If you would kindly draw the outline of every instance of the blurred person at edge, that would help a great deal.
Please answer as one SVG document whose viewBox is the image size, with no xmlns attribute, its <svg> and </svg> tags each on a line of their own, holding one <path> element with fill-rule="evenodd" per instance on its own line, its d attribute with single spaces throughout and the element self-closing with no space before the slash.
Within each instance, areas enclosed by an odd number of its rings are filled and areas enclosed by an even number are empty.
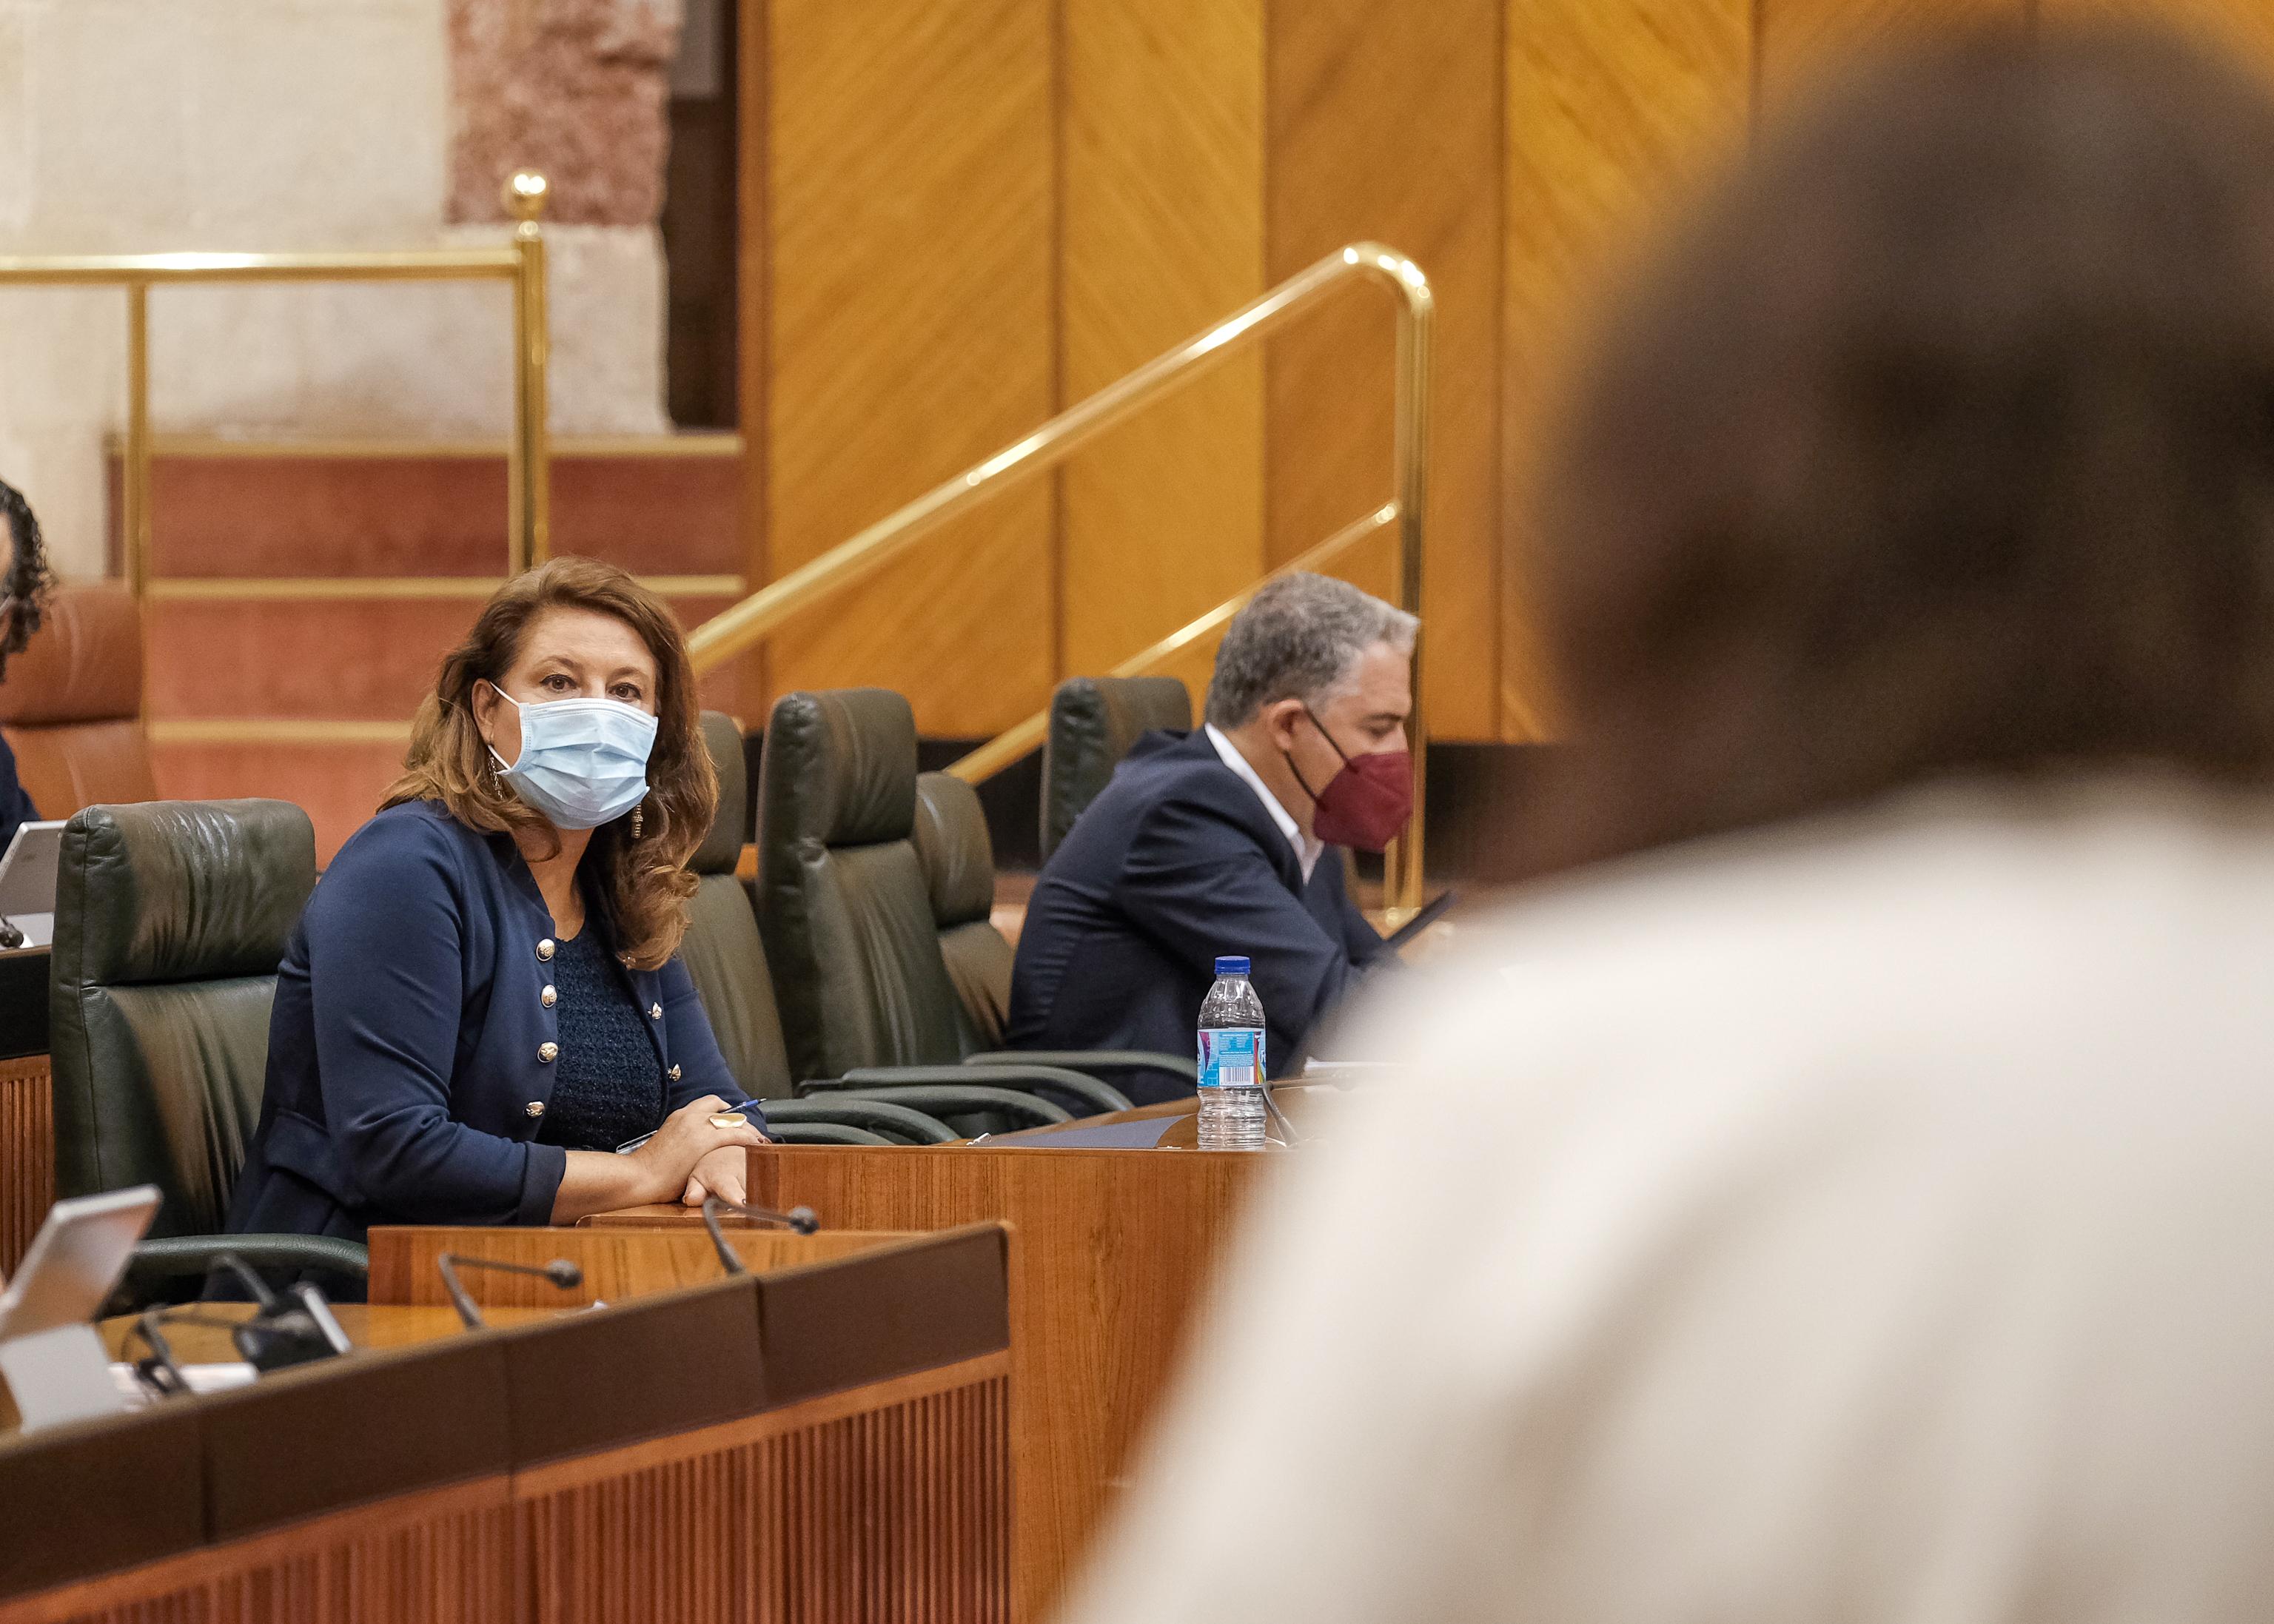
<svg viewBox="0 0 2274 1624">
<path fill-rule="evenodd" d="M 263 1103 L 230 1212 L 229 1233 L 319 1233 L 361 1242 L 373 1224 L 564 1224 L 609 1208 L 668 1200 L 744 1199 L 744 1149 L 765 1142 L 759 1109 L 733 1081 L 679 952 L 696 881 L 685 865 L 714 819 L 718 793 L 683 637 L 666 604 L 619 568 L 563 556 L 507 582 L 487 602 L 419 708 L 403 776 L 324 873 L 289 940 L 278 975 Z"/>
<path fill-rule="evenodd" d="M 2154 36 L 1953 40 L 1864 67 L 1765 141 L 1624 297 L 1565 418 L 1534 560 L 1575 743 L 1527 852 L 1535 877 L 1457 966 L 1384 992 L 1355 1018 L 1366 1041 L 1412 1061 L 1355 1134 L 1305 1154 L 1246 1237 L 1141 1483 L 1067 1615 L 1078 1624 L 1167 1620 L 1993 1621 L 2151 1624 L 2274 1617 L 2274 104 L 2239 74 Z"/>
<path fill-rule="evenodd" d="M 4 680 L 6 658 L 25 650 L 30 635 L 40 628 L 47 598 L 54 585 L 38 521 L 19 491 L 0 481 L 0 513 L 5 515 L 10 552 L 4 575 L 0 575 L 0 680 Z M 0 739 L 0 853 L 4 853 L 20 825 L 40 816 L 29 795 L 19 782 L 14 755 L 4 739 Z"/>
</svg>

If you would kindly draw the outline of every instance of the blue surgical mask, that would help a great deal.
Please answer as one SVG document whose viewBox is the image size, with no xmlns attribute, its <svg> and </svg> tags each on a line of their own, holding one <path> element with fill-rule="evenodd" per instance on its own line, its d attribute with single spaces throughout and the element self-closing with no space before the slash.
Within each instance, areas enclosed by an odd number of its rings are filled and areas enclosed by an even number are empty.
<svg viewBox="0 0 2274 1624">
<path fill-rule="evenodd" d="M 523 802 L 542 814 L 558 829 L 576 831 L 597 827 L 630 812 L 647 794 L 646 766 L 657 730 L 657 718 L 632 706 L 612 699 L 579 697 L 523 703 L 499 690 L 500 696 L 516 706 L 520 717 L 521 747 L 518 761 L 508 764 L 493 749 L 503 779 Z"/>
</svg>

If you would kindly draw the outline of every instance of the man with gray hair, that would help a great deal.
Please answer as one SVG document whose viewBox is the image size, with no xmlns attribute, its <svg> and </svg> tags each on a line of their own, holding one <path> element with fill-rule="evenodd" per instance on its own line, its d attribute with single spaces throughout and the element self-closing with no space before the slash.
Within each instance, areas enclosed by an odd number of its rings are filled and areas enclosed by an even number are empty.
<svg viewBox="0 0 2274 1624">
<path fill-rule="evenodd" d="M 1316 1023 L 1389 951 L 1345 894 L 1337 844 L 1378 851 L 1403 827 L 1412 806 L 1405 726 L 1417 620 L 1337 579 L 1297 573 L 1268 584 L 1232 621 L 1219 647 L 1201 730 L 1144 734 L 1054 853 L 1033 892 L 1020 943 L 1005 1041 L 1012 1049 L 1190 1051 L 1216 955 L 1246 955 L 1267 1017 L 1267 1070 L 1276 1077 L 1298 1068 Z M 1126 1090 L 1141 1103 L 1176 1097 L 1186 1086 L 1151 1072 Z"/>
</svg>

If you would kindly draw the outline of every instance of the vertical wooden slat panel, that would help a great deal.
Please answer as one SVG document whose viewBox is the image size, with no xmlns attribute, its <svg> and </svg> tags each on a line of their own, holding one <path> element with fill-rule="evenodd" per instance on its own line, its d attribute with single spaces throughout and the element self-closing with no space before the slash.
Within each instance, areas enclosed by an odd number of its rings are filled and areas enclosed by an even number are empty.
<svg viewBox="0 0 2274 1624">
<path fill-rule="evenodd" d="M 1088 396 L 1263 289 L 1263 0 L 1063 0 L 1062 353 L 1064 403 Z M 1261 360 L 1249 356 L 1153 409 L 1064 470 L 1060 507 L 1065 664 L 1067 673 L 1097 674 L 1236 591 L 1262 569 L 1262 392 Z"/>
<path fill-rule="evenodd" d="M 1499 0 L 1308 0 L 1269 9 L 1268 50 L 1267 267 L 1276 282 L 1353 238 L 1379 238 L 1411 255 L 1431 277 L 1438 299 L 1427 598 L 1429 727 L 1438 736 L 1494 736 L 1500 523 L 1498 429 L 1502 127 Z M 1306 549 L 1390 496 L 1392 329 L 1384 292 L 1366 288 L 1271 345 L 1267 362 L 1267 540 L 1275 565 Z M 1395 595 L 1385 545 L 1347 574 L 1376 592 Z"/>
<path fill-rule="evenodd" d="M 921 1374 L 817 1402 L 820 1414 L 774 1412 L 684 1437 L 535 1468 L 533 1474 L 420 1492 L 128 1571 L 0 1602 L 0 1624 L 148 1624 L 151 1620 L 351 1624 L 395 1620 L 473 1624 L 515 1620 L 568 1624 L 707 1624 L 712 1620 L 940 1620 L 944 1624 L 1007 1624 L 1013 1610 L 1007 1376 L 948 1368 L 945 1380 Z"/>
<path fill-rule="evenodd" d="M 49 1056 L 40 1056 L 0 1061 L 0 1274 L 12 1274 L 55 1197 L 52 1087 Z"/>
<path fill-rule="evenodd" d="M 1053 53 L 1051 0 L 885 0 L 840 6 L 781 0 L 768 13 L 766 471 L 767 562 L 777 577 L 1035 426 L 1055 407 Z M 906 692 L 925 732 L 966 734 L 1009 726 L 1046 699 L 1050 673 L 1052 494 L 1045 485 L 1029 486 L 960 522 L 876 579 L 815 611 L 771 640 L 768 671 L 774 690 L 870 681 Z"/>
<path fill-rule="evenodd" d="M 1510 0 L 1507 41 L 1507 197 L 1502 341 L 1509 361 L 1502 400 L 1503 460 L 1512 547 L 1497 618 L 1502 640 L 1499 727 L 1506 739 L 1540 738 L 1552 732 L 1552 700 L 1522 581 L 1523 546 L 1540 440 L 1562 372 L 1592 320 L 1591 300 L 1663 210 L 1742 144 L 1749 103 L 1751 0 Z"/>
<path fill-rule="evenodd" d="M 1767 107 L 1804 87 L 1810 79 L 1856 51 L 1897 40 L 1914 32 L 2005 25 L 2028 26 L 2036 8 L 2035 0 L 1758 0 L 1759 95 Z"/>
<path fill-rule="evenodd" d="M 313 1524 L 167 1560 L 147 1579 L 132 1571 L 0 1603 L 0 1620 L 25 1624 L 68 1617 L 77 1624 L 356 1624 L 414 1619 L 436 1624 L 484 1624 L 535 1615 L 516 1608 L 514 1517 L 500 1479 L 419 1494 L 320 1519 Z"/>
</svg>

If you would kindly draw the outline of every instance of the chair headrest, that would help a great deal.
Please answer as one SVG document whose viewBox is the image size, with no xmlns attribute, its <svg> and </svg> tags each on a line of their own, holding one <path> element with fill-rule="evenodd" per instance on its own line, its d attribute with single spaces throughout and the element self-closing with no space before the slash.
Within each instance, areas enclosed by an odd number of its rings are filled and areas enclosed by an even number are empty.
<svg viewBox="0 0 2274 1624">
<path fill-rule="evenodd" d="M 787 694 L 774 704 L 763 748 L 760 789 L 769 845 L 778 838 L 816 840 L 829 847 L 867 845 L 909 838 L 914 819 L 917 753 L 913 711 L 903 695 L 882 688 L 853 688 Z"/>
<path fill-rule="evenodd" d="M 314 841 L 310 818 L 298 806 L 270 799 L 212 801 L 161 801 L 87 807 L 71 818 L 64 831 L 58 877 L 54 973 L 61 982 L 82 986 L 213 979 L 273 974 L 315 882 Z"/>
<path fill-rule="evenodd" d="M 990 918 L 994 902 L 994 873 L 990 838 L 980 799 L 974 786 L 945 772 L 927 772 L 917 777 L 914 842 L 929 884 L 932 914 L 940 928 Z"/>
<path fill-rule="evenodd" d="M 732 718 L 721 713 L 705 710 L 699 716 L 702 733 L 719 779 L 719 804 L 712 826 L 689 861 L 689 868 L 698 875 L 734 873 L 740 858 L 748 810 L 746 769 L 742 733 Z"/>
<path fill-rule="evenodd" d="M 1189 730 L 1193 725 L 1190 695 L 1182 680 L 1171 675 L 1128 678 L 1068 678 L 1054 689 L 1043 754 L 1043 793 L 1041 812 L 1041 853 L 1047 860 L 1088 803 L 1105 787 L 1116 766 L 1141 734 L 1152 729 Z"/>
<path fill-rule="evenodd" d="M 0 723 L 23 727 L 134 718 L 140 713 L 143 650 L 140 618 L 131 593 L 122 584 L 88 583 L 58 587 L 44 608 L 41 629 L 32 635 L 23 650 L 7 658 L 4 683 L 0 683 Z"/>
</svg>

